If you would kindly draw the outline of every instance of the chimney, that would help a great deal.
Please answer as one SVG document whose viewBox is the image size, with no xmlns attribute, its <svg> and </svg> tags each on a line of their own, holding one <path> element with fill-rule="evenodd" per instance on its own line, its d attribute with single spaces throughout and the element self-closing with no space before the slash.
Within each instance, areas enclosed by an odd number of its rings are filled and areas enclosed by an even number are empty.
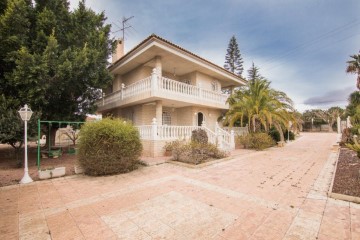
<svg viewBox="0 0 360 240">
<path fill-rule="evenodd" d="M 124 43 L 123 39 L 119 39 L 117 40 L 116 41 L 116 47 L 115 51 L 112 55 L 112 63 L 116 62 L 119 59 L 124 55 Z"/>
</svg>

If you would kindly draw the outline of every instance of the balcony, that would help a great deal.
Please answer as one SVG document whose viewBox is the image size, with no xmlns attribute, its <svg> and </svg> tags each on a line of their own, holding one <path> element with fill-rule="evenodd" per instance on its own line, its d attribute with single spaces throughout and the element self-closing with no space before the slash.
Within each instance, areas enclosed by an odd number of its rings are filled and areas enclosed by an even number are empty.
<svg viewBox="0 0 360 240">
<path fill-rule="evenodd" d="M 98 111 L 102 112 L 108 110 L 119 107 L 123 107 L 138 104 L 148 103 L 157 100 L 161 100 L 175 102 L 185 105 L 193 105 L 223 109 L 228 109 L 229 107 L 226 101 L 228 99 L 229 95 L 205 89 L 167 78 L 158 76 L 154 70 L 152 75 L 146 78 L 127 86 L 123 85 L 121 91 L 114 92 L 97 101 Z"/>
</svg>

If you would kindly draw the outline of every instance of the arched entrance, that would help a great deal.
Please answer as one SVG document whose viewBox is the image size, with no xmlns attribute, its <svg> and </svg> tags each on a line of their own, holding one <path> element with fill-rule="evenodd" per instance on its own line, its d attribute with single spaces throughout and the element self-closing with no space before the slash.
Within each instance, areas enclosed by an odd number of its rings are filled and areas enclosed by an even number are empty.
<svg viewBox="0 0 360 240">
<path fill-rule="evenodd" d="M 204 120 L 204 116 L 202 112 L 198 112 L 197 115 L 197 122 L 198 126 L 201 126 Z"/>
</svg>

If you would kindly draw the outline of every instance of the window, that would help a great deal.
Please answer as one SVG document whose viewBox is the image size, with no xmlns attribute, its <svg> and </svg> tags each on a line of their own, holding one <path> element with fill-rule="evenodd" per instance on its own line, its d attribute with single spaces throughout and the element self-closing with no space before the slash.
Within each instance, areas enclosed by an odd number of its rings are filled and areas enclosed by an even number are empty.
<svg viewBox="0 0 360 240">
<path fill-rule="evenodd" d="M 171 125 L 171 114 L 168 112 L 163 112 L 162 115 L 162 124 L 165 125 Z"/>
<path fill-rule="evenodd" d="M 213 81 L 211 82 L 212 90 L 213 91 L 218 91 L 218 85 L 217 81 Z"/>
</svg>

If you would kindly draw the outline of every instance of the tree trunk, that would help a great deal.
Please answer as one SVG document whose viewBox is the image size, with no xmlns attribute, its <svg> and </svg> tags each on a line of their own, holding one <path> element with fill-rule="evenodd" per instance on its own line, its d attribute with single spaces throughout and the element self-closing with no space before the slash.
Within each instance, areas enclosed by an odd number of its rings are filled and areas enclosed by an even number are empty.
<svg viewBox="0 0 360 240">
<path fill-rule="evenodd" d="M 52 147 L 55 146 L 56 134 L 56 133 L 58 129 L 58 127 L 51 126 L 51 129 L 49 126 L 46 140 L 46 143 L 45 148 L 48 149 L 49 147 L 49 143 L 51 148 Z M 49 135 L 49 130 L 50 132 L 50 138 Z"/>
<path fill-rule="evenodd" d="M 253 117 L 252 118 L 253 131 L 255 134 L 256 130 L 256 121 L 255 116 Z"/>
<path fill-rule="evenodd" d="M 281 127 L 278 123 L 274 123 L 274 125 L 276 129 L 279 133 L 280 137 L 280 141 L 283 142 L 285 141 L 284 136 L 284 134 Z"/>
<path fill-rule="evenodd" d="M 357 84 L 356 85 L 359 91 L 360 89 L 360 71 L 358 74 L 357 80 Z"/>
<path fill-rule="evenodd" d="M 332 125 L 333 127 L 334 122 L 331 122 L 327 125 L 329 125 L 329 129 L 328 132 L 333 132 Z"/>
</svg>

